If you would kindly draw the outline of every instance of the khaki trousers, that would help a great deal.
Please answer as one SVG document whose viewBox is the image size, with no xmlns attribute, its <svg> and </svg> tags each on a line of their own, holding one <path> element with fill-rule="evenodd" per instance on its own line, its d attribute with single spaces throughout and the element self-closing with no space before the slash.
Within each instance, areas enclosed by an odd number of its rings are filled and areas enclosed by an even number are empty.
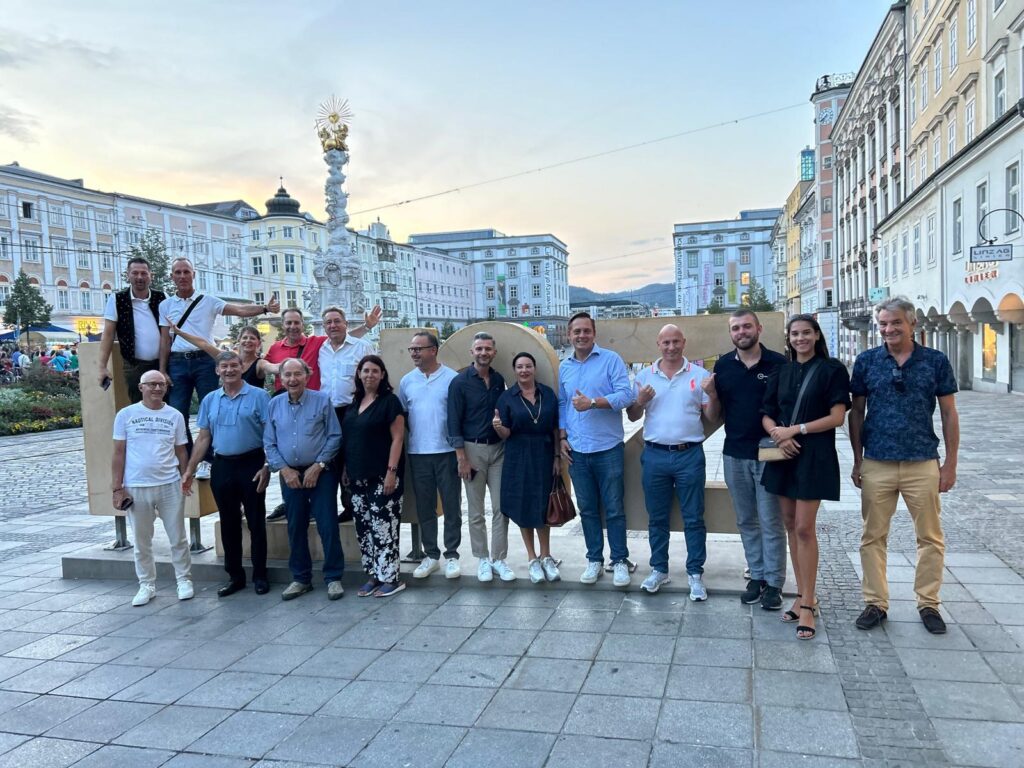
<svg viewBox="0 0 1024 768">
<path fill-rule="evenodd" d="M 864 525 L 860 549 L 863 572 L 863 594 L 865 603 L 887 610 L 889 606 L 886 570 L 887 541 L 891 522 L 900 494 L 904 498 L 914 524 L 917 543 L 917 559 L 914 584 L 918 609 L 939 607 L 944 562 L 944 539 L 940 520 L 939 465 L 937 460 L 911 462 L 897 461 L 878 461 L 864 459 L 862 465 L 862 514 Z"/>
<path fill-rule="evenodd" d="M 170 544 L 171 558 L 177 581 L 190 578 L 191 563 L 189 545 L 186 534 L 184 511 L 184 498 L 179 481 L 157 486 L 126 486 L 125 490 L 131 495 L 134 505 L 126 512 L 134 535 L 134 557 L 137 576 L 140 584 L 155 586 L 156 578 L 156 568 L 152 546 L 156 518 L 160 519 Z"/>
<path fill-rule="evenodd" d="M 464 448 L 467 458 L 472 466 L 477 470 L 472 480 L 464 480 L 467 498 L 468 522 L 473 557 L 503 560 L 507 557 L 508 543 L 508 518 L 500 512 L 501 478 L 505 444 L 501 442 L 490 445 L 466 442 Z M 485 513 L 485 494 L 489 488 L 492 512 L 491 545 L 489 550 Z"/>
</svg>

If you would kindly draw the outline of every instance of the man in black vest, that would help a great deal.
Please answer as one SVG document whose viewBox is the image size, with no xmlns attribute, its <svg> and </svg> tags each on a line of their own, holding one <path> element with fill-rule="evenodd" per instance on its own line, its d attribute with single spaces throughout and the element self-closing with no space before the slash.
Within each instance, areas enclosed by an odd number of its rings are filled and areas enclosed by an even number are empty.
<svg viewBox="0 0 1024 768">
<path fill-rule="evenodd" d="M 108 365 L 115 338 L 119 343 L 128 395 L 133 404 L 141 401 L 140 381 L 143 374 L 159 368 L 160 337 L 158 306 L 166 298 L 163 292 L 151 290 L 152 277 L 148 261 L 141 257 L 133 257 L 128 261 L 127 274 L 130 287 L 109 296 L 104 313 L 104 321 L 98 365 L 98 379 L 102 385 L 110 380 Z"/>
</svg>

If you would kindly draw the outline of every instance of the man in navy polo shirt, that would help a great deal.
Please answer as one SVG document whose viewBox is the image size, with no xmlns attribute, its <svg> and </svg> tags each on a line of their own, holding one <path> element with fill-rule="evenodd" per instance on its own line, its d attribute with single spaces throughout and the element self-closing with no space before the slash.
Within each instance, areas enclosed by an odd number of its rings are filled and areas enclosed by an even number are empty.
<svg viewBox="0 0 1024 768">
<path fill-rule="evenodd" d="M 754 311 L 740 308 L 729 316 L 729 333 L 735 349 L 719 358 L 714 367 L 713 375 L 704 381 L 703 386 L 709 398 L 708 417 L 711 421 L 724 420 L 725 438 L 723 452 L 725 478 L 731 497 L 750 575 L 746 589 L 740 597 L 744 604 L 760 603 L 764 610 L 779 610 L 782 604 L 782 590 L 786 575 L 786 534 L 776 496 L 768 492 L 760 482 L 765 463 L 758 461 L 758 442 L 767 435 L 762 426 L 761 408 L 768 379 L 771 373 L 787 361 L 785 357 L 760 343 L 762 327 Z"/>
<path fill-rule="evenodd" d="M 862 490 L 862 515 L 864 523 L 860 551 L 863 574 L 862 588 L 866 607 L 856 621 L 856 627 L 867 630 L 878 626 L 887 618 L 888 590 L 886 574 L 887 536 L 898 499 L 902 495 L 914 523 L 917 542 L 915 591 L 920 618 L 931 634 L 945 634 L 946 626 L 938 610 L 944 562 L 944 541 L 940 517 L 940 494 L 949 491 L 955 483 L 959 441 L 959 421 L 955 403 L 957 386 L 949 360 L 941 351 L 921 346 L 914 341 L 915 306 L 904 297 L 892 297 L 874 308 L 883 345 L 861 353 L 856 359 L 851 380 L 852 406 L 849 431 L 854 457 L 853 483 Z M 939 407 L 946 455 L 941 464 L 932 420 L 937 403 Z"/>
</svg>

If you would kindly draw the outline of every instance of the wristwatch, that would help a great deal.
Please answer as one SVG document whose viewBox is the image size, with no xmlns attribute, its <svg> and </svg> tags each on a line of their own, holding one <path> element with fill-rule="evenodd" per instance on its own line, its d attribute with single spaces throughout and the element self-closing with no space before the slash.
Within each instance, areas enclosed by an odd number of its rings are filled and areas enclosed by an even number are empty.
<svg viewBox="0 0 1024 768">
<path fill-rule="evenodd" d="M 590 402 L 590 409 L 595 409 L 597 406 L 596 399 L 591 397 Z"/>
<path fill-rule="evenodd" d="M 806 424 L 802 423 L 799 426 L 799 430 L 801 435 L 806 435 L 807 431 Z"/>
<path fill-rule="evenodd" d="M 327 465 L 325 462 L 321 461 L 319 462 L 317 462 L 317 463 L 321 470 L 325 470 L 327 469 Z"/>
<path fill-rule="evenodd" d="M 396 466 L 387 466 L 387 471 L 398 473 L 398 467 Z"/>
</svg>

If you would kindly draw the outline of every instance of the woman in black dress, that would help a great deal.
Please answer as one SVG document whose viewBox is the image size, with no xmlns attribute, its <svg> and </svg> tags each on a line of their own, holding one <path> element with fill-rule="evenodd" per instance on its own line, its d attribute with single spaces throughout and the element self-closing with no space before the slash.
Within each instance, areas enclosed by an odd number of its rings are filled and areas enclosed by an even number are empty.
<svg viewBox="0 0 1024 768">
<path fill-rule="evenodd" d="M 819 552 L 816 531 L 816 516 L 821 500 L 839 500 L 840 473 L 835 444 L 835 430 L 843 424 L 850 403 L 848 374 L 844 365 L 830 357 L 818 323 L 810 314 L 792 316 L 787 325 L 787 346 L 791 361 L 776 370 L 769 379 L 762 408 L 764 428 L 789 458 L 765 464 L 761 482 L 768 491 L 778 496 L 797 582 L 798 600 L 782 617 L 783 622 L 798 622 L 797 637 L 804 640 L 814 637 L 817 611 L 816 582 Z M 808 385 L 794 419 L 794 407 L 805 378 Z"/>
<path fill-rule="evenodd" d="M 551 388 L 535 380 L 536 364 L 534 356 L 521 351 L 512 359 L 517 382 L 499 397 L 492 425 L 499 436 L 505 441 L 500 497 L 502 512 L 519 526 L 529 559 L 529 573 L 533 583 L 561 580 L 557 564 L 550 554 L 550 532 L 545 519 L 554 476 L 561 470 L 554 446 L 558 444 L 558 409 L 557 396 Z M 535 531 L 539 549 L 539 557 L 535 544 Z"/>
<path fill-rule="evenodd" d="M 378 355 L 363 356 L 357 365 L 353 400 L 346 412 L 342 425 L 344 460 L 343 482 L 351 489 L 355 524 L 363 568 L 370 578 L 358 591 L 359 596 L 387 597 L 403 590 L 406 585 L 400 581 L 399 531 L 402 491 L 399 480 L 402 476 L 405 417 L 401 404 L 390 383 L 384 362 Z"/>
</svg>

